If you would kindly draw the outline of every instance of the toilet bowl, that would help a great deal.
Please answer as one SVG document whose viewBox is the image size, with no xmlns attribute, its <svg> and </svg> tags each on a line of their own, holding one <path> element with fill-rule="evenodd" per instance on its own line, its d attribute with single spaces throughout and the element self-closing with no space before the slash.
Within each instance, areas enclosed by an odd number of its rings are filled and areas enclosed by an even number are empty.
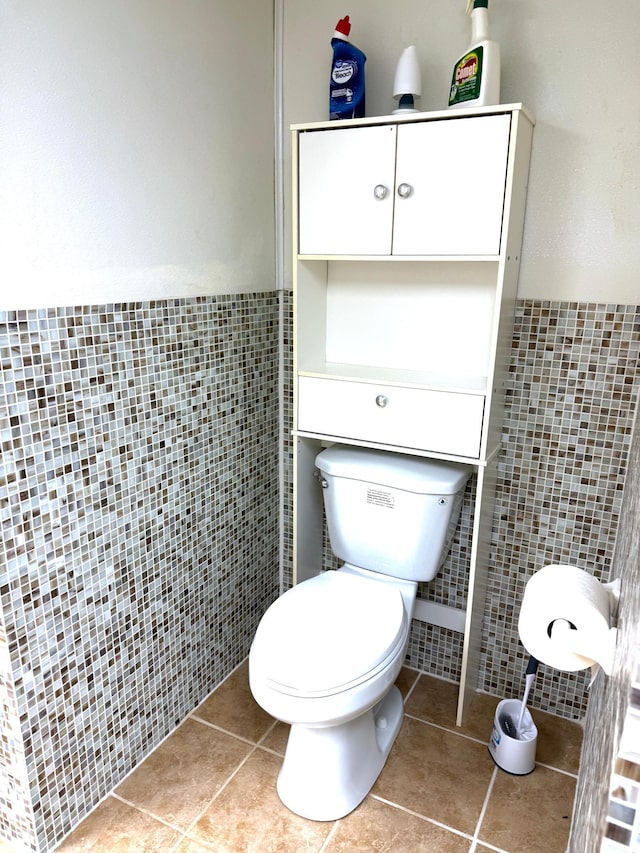
<svg viewBox="0 0 640 853">
<path fill-rule="evenodd" d="M 413 599 L 418 584 L 407 581 L 396 581 L 347 565 L 337 571 L 330 571 L 294 586 L 270 607 L 256 632 L 249 659 L 250 688 L 257 702 L 274 717 L 292 725 L 277 787 L 280 798 L 293 812 L 312 820 L 334 820 L 352 811 L 368 793 L 382 768 L 402 722 L 403 702 L 394 684 L 404 660 L 411 622 L 404 601 Z"/>
<path fill-rule="evenodd" d="M 394 681 L 402 662 L 408 637 L 409 622 L 400 591 L 396 587 L 353 574 L 346 567 L 338 571 L 329 571 L 293 587 L 273 604 L 263 618 L 256 633 L 250 655 L 250 683 L 254 698 L 273 716 L 285 722 L 329 726 L 348 721 L 377 702 L 388 685 Z"/>
<path fill-rule="evenodd" d="M 381 771 L 400 728 L 403 715 L 403 699 L 394 683 L 404 662 L 418 581 L 430 581 L 436 574 L 449 548 L 469 474 L 467 466 L 366 449 L 335 446 L 323 450 L 317 457 L 332 551 L 344 563 L 339 570 L 321 573 L 292 587 L 268 608 L 259 625 L 249 654 L 249 680 L 254 699 L 272 716 L 291 725 L 286 751 L 277 783 L 279 798 L 293 812 L 316 821 L 335 820 L 349 813 L 364 799 Z"/>
</svg>

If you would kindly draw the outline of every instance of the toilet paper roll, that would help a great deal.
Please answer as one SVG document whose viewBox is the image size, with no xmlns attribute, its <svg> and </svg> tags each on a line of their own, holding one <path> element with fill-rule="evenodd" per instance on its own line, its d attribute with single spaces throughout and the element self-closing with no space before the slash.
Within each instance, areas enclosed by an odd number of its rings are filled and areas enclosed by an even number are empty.
<svg viewBox="0 0 640 853">
<path fill-rule="evenodd" d="M 577 567 L 566 565 L 548 565 L 536 572 L 526 585 L 519 618 L 518 629 L 521 641 L 528 652 L 540 661 L 561 671 L 572 672 L 599 664 L 608 675 L 612 670 L 617 629 L 611 627 L 612 600 L 610 591 L 593 576 Z"/>
</svg>

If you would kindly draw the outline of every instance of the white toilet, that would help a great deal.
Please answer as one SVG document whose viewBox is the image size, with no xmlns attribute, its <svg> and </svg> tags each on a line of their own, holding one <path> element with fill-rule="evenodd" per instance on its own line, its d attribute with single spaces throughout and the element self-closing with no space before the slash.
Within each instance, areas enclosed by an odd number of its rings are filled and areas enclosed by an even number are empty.
<svg viewBox="0 0 640 853">
<path fill-rule="evenodd" d="M 353 447 L 333 446 L 318 454 L 315 465 L 320 468 L 328 530 L 333 552 L 346 563 L 337 571 L 328 571 L 294 586 L 269 607 L 258 627 L 249 656 L 250 687 L 257 702 L 272 716 L 292 725 L 277 788 L 281 801 L 292 811 L 311 820 L 336 820 L 353 810 L 366 796 L 382 769 L 402 722 L 403 700 L 394 682 L 403 664 L 418 581 L 431 581 L 446 557 L 457 522 L 470 469 L 463 465 Z"/>
</svg>

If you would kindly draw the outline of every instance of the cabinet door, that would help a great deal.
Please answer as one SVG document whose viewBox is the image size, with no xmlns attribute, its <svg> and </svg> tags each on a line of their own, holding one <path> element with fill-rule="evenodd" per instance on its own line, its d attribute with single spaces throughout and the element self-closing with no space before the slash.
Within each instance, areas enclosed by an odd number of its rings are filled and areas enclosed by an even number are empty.
<svg viewBox="0 0 640 853">
<path fill-rule="evenodd" d="M 299 253 L 327 255 L 389 255 L 391 251 L 394 185 L 396 126 L 379 126 L 305 132 L 299 134 Z"/>
<path fill-rule="evenodd" d="M 393 253 L 401 255 L 498 255 L 500 248 L 501 232 L 510 126 L 510 115 L 496 115 L 444 120 L 402 125 L 398 129 L 395 215 L 394 224 Z"/>
</svg>

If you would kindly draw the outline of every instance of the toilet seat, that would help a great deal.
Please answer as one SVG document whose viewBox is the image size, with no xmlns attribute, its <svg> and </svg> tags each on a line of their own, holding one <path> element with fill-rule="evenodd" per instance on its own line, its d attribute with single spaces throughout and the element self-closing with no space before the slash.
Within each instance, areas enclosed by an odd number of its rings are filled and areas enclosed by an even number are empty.
<svg viewBox="0 0 640 853">
<path fill-rule="evenodd" d="M 262 618 L 254 640 L 252 655 L 262 674 L 266 686 L 285 695 L 311 698 L 333 695 L 350 689 L 371 678 L 402 650 L 408 632 L 408 619 L 401 594 L 395 587 L 337 571 L 329 571 L 295 586 L 273 603 Z"/>
</svg>

